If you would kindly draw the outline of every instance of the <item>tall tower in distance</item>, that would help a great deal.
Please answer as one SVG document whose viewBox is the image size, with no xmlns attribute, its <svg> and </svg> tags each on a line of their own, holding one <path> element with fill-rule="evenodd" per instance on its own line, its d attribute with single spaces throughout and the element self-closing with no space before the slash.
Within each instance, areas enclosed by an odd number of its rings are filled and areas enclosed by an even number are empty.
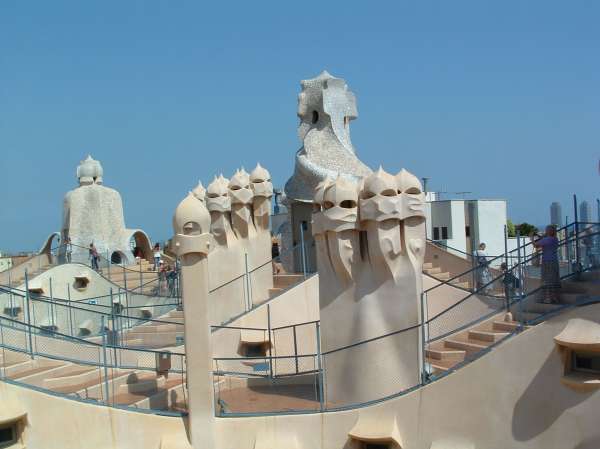
<svg viewBox="0 0 600 449">
<path fill-rule="evenodd" d="M 558 202 L 553 202 L 550 206 L 550 224 L 555 225 L 553 226 L 561 227 L 563 226 L 562 217 L 563 217 L 561 204 Z"/>
<path fill-rule="evenodd" d="M 579 218 L 578 216 L 579 221 L 584 222 L 590 222 L 591 218 L 591 209 L 590 204 L 586 201 L 585 200 L 580 203 L 579 210 Z"/>
</svg>

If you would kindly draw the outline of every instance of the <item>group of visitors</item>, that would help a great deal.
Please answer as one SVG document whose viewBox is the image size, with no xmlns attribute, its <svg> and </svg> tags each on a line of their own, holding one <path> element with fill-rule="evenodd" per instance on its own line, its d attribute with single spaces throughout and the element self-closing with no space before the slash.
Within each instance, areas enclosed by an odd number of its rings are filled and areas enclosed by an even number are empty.
<svg viewBox="0 0 600 449">
<path fill-rule="evenodd" d="M 559 241 L 556 235 L 556 228 L 553 226 L 547 226 L 544 236 L 532 234 L 530 237 L 535 250 L 531 257 L 532 264 L 541 266 L 542 294 L 542 302 L 547 303 L 559 303 L 560 282 L 559 263 L 558 253 Z M 477 268 L 477 290 L 489 295 L 493 288 L 493 278 L 490 272 L 488 256 L 487 256 L 485 243 L 481 243 L 475 253 Z M 502 263 L 500 267 L 502 272 L 502 282 L 507 298 L 513 298 L 521 285 L 521 279 L 518 278 L 513 269 L 510 269 L 506 263 Z M 541 263 L 536 263 L 537 258 L 541 258 Z"/>
<path fill-rule="evenodd" d="M 165 264 L 163 260 L 159 264 L 159 289 L 161 294 L 164 290 L 164 286 L 167 289 L 169 296 L 175 296 L 178 276 L 178 272 L 177 263 L 174 267 L 169 264 Z"/>
</svg>

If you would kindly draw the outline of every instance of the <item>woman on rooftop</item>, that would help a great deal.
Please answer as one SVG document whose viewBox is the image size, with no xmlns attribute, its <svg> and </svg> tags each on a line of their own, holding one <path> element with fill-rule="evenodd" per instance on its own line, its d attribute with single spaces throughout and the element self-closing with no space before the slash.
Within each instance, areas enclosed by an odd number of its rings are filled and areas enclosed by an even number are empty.
<svg viewBox="0 0 600 449">
<path fill-rule="evenodd" d="M 478 266 L 477 275 L 477 289 L 483 289 L 483 293 L 489 293 L 492 289 L 491 282 L 492 278 L 489 270 L 486 249 L 486 244 L 482 242 L 479 247 L 475 254 L 476 258 L 476 262 Z"/>
<path fill-rule="evenodd" d="M 542 267 L 541 271 L 542 283 L 542 290 L 543 294 L 542 301 L 545 303 L 559 303 L 560 278 L 558 258 L 558 250 L 559 242 L 556 236 L 556 230 L 554 226 L 547 226 L 545 232 L 545 236 L 540 239 L 533 242 L 534 246 L 542 249 Z"/>
</svg>

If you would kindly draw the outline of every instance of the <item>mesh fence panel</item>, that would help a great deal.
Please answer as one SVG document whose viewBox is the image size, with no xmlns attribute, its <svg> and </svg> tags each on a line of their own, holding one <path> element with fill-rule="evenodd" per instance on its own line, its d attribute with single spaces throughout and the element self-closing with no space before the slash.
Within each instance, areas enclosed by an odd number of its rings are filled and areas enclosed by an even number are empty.
<svg viewBox="0 0 600 449">
<path fill-rule="evenodd" d="M 27 327 L 25 324 L 17 322 L 4 320 L 0 317 L 0 344 L 4 347 L 20 352 L 30 352 L 29 339 L 28 340 Z"/>
<path fill-rule="evenodd" d="M 315 411 L 320 410 L 318 378 L 317 374 L 296 375 L 277 377 L 262 376 L 258 377 L 230 374 L 226 376 L 219 374 L 227 371 L 229 361 L 215 360 L 215 366 L 214 385 L 217 413 L 222 416 L 229 414 L 247 414 L 300 411 Z M 286 358 L 274 358 L 272 362 L 280 367 L 288 373 L 295 364 L 295 356 Z M 315 357 L 309 357 L 312 361 L 312 371 L 316 370 Z M 300 363 L 308 368 L 311 362 L 307 360 Z"/>
<path fill-rule="evenodd" d="M 468 326 L 485 317 L 490 316 L 501 311 L 505 306 L 504 298 L 472 294 L 457 303 L 436 316 L 429 319 L 426 324 L 426 335 L 428 340 L 435 340 Z"/>
<path fill-rule="evenodd" d="M 325 399 L 325 408 L 330 409 L 341 408 L 376 400 L 384 398 L 420 384 L 419 364 L 414 362 L 419 360 L 420 332 L 420 327 L 415 327 L 387 336 L 338 350 L 322 354 L 322 366 L 324 379 Z"/>
</svg>

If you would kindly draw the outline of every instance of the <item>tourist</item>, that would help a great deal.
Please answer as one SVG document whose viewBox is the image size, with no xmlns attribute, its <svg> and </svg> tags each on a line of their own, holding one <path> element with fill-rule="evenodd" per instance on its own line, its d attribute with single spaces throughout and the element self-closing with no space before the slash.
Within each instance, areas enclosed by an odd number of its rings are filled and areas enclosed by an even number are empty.
<svg viewBox="0 0 600 449">
<path fill-rule="evenodd" d="M 158 275 L 159 281 L 159 293 L 160 295 L 163 291 L 166 284 L 168 271 L 170 270 L 170 267 L 161 260 L 159 263 L 159 271 Z"/>
<path fill-rule="evenodd" d="M 561 286 L 560 279 L 558 256 L 558 250 L 559 242 L 556 236 L 556 228 L 553 226 L 546 227 L 545 236 L 534 242 L 535 247 L 542 249 L 542 271 L 541 269 L 543 300 L 544 303 L 558 303 L 559 290 Z"/>
<path fill-rule="evenodd" d="M 91 261 L 91 268 L 97 271 L 99 268 L 98 262 L 99 256 L 96 248 L 94 244 L 92 243 L 91 242 L 89 249 L 89 253 Z"/>
<path fill-rule="evenodd" d="M 153 270 L 155 271 L 159 269 L 159 267 L 161 260 L 161 254 L 159 242 L 154 245 L 153 253 L 154 265 Z"/>
<path fill-rule="evenodd" d="M 175 284 L 177 276 L 177 271 L 169 265 L 168 268 L 167 274 L 166 274 L 168 290 L 169 294 L 170 297 L 174 296 L 175 288 Z"/>
<path fill-rule="evenodd" d="M 70 237 L 67 237 L 65 243 L 65 254 L 67 263 L 71 263 L 72 257 L 72 243 Z"/>
<path fill-rule="evenodd" d="M 482 242 L 479 247 L 475 254 L 476 258 L 477 267 L 477 289 L 483 289 L 483 293 L 489 293 L 492 288 L 491 283 L 492 280 L 488 265 L 489 263 L 487 259 L 486 244 Z"/>
<path fill-rule="evenodd" d="M 279 274 L 282 270 L 281 264 L 279 259 L 280 255 L 279 244 L 277 238 L 273 236 L 272 239 L 272 245 L 271 252 L 272 258 L 273 274 Z"/>
<path fill-rule="evenodd" d="M 502 284 L 504 285 L 505 293 L 506 298 L 510 300 L 515 296 L 516 291 L 520 286 L 520 281 L 508 268 L 507 263 L 501 263 L 501 270 L 503 274 Z"/>
</svg>

